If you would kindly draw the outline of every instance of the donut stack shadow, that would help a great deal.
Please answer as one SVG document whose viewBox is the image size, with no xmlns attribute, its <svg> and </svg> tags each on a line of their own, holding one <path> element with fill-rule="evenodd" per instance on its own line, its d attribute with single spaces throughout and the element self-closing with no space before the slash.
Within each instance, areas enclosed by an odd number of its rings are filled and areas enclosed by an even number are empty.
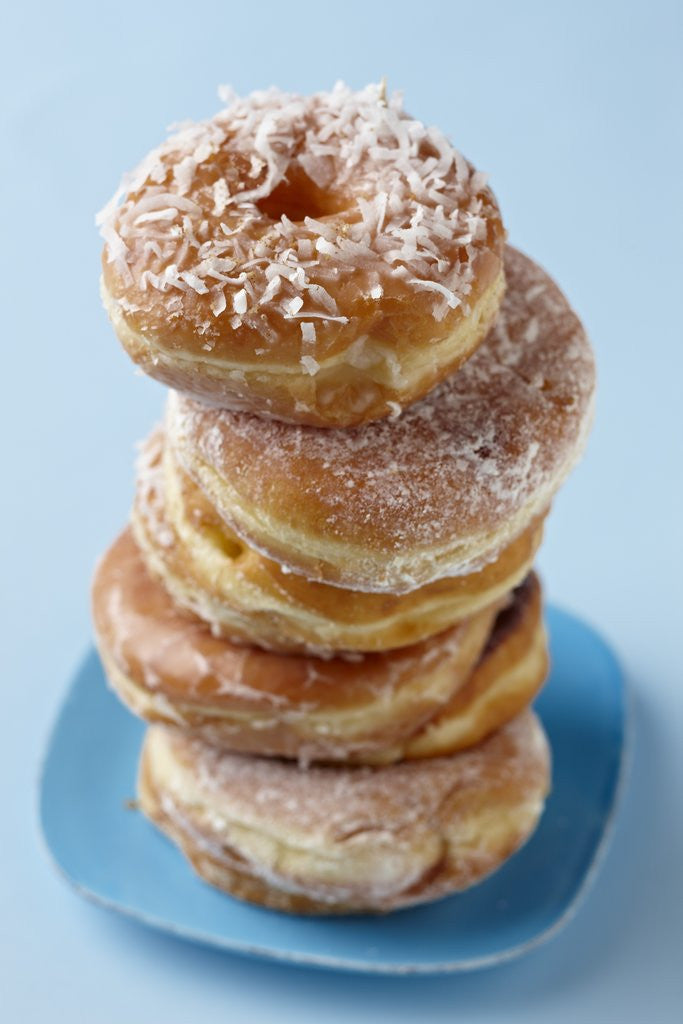
<svg viewBox="0 0 683 1024">
<path fill-rule="evenodd" d="M 229 409 L 216 405 L 221 367 L 200 370 L 212 383 L 193 389 L 189 356 L 176 375 L 171 363 L 178 344 L 155 327 L 165 381 L 179 381 L 184 391 L 169 391 L 164 420 L 141 446 L 131 522 L 100 561 L 92 588 L 95 634 L 108 680 L 125 705 L 149 723 L 139 769 L 139 808 L 181 849 L 203 880 L 239 898 L 284 911 L 312 914 L 382 912 L 425 902 L 465 889 L 500 867 L 534 833 L 550 786 L 550 754 L 543 728 L 530 706 L 549 673 L 541 589 L 532 567 L 551 500 L 581 452 L 590 423 L 594 375 L 591 351 L 580 323 L 556 285 L 536 264 L 495 237 L 476 340 L 426 381 L 424 373 L 399 409 L 391 398 L 383 418 L 344 426 L 319 423 L 330 396 L 298 423 L 263 415 L 269 399 L 263 388 L 250 408 L 248 383 L 236 399 L 235 368 L 231 369 Z M 107 304 L 122 342 L 130 349 L 135 293 L 117 296 L 110 280 Z M 172 222 L 173 199 L 165 191 L 157 219 L 150 199 L 137 220 L 147 228 Z M 362 374 L 356 357 L 353 382 L 356 411 Z M 290 395 L 274 407 L 291 411 L 297 403 Z M 344 384 L 336 382 L 333 402 L 343 401 Z M 378 403 L 377 373 L 372 381 L 372 409 Z"/>
</svg>

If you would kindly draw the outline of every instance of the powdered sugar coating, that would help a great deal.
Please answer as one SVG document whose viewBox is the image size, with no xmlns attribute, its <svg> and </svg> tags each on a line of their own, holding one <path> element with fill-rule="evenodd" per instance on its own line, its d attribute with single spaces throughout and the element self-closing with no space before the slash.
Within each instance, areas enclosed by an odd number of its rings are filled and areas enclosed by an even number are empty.
<svg viewBox="0 0 683 1024">
<path fill-rule="evenodd" d="M 554 282 L 526 256 L 508 247 L 505 262 L 508 287 L 497 323 L 473 357 L 455 374 L 397 418 L 349 430 L 320 430 L 265 421 L 250 415 L 212 409 L 173 393 L 168 400 L 167 433 L 178 457 L 233 528 L 250 542 L 301 573 L 356 589 L 401 591 L 443 576 L 456 575 L 495 557 L 502 544 L 521 531 L 548 503 L 581 452 L 590 425 L 595 372 L 592 354 L 583 327 Z"/>
<path fill-rule="evenodd" d="M 211 802 L 225 801 L 240 819 L 247 822 L 286 822 L 298 832 L 323 835 L 332 842 L 340 842 L 356 833 L 385 831 L 400 840 L 401 833 L 433 822 L 448 795 L 456 791 L 475 790 L 495 774 L 502 784 L 537 773 L 547 766 L 547 745 L 533 713 L 526 711 L 511 721 L 487 741 L 457 755 L 376 767 L 312 765 L 305 769 L 282 761 L 229 754 L 189 736 L 171 733 L 168 740 L 181 760 L 192 766 L 192 771 Z"/>
<path fill-rule="evenodd" d="M 386 911 L 431 900 L 466 888 L 492 872 L 528 838 L 540 817 L 549 779 L 549 750 L 541 725 L 528 710 L 474 750 L 452 756 L 373 769 L 320 767 L 305 770 L 283 763 L 221 754 L 174 731 L 150 728 L 143 750 L 138 790 L 143 811 L 179 844 L 199 874 L 213 884 L 242 898 L 282 910 L 310 913 Z"/>
<path fill-rule="evenodd" d="M 175 461 L 159 430 L 155 430 L 140 451 L 136 497 L 132 512 L 132 531 L 149 572 L 159 579 L 178 607 L 190 610 L 208 623 L 216 635 L 282 652 L 302 652 L 327 657 L 335 651 L 379 651 L 405 646 L 433 635 L 496 602 L 521 581 L 530 568 L 542 534 L 542 523 L 536 522 L 482 572 L 435 583 L 406 595 L 363 594 L 305 580 L 250 548 L 230 532 L 200 490 Z"/>
<path fill-rule="evenodd" d="M 305 359 L 304 372 L 315 373 L 314 356 L 326 355 L 351 342 L 409 296 L 423 315 L 433 316 L 435 333 L 447 334 L 450 314 L 466 314 L 480 256 L 501 251 L 502 231 L 498 209 L 481 173 L 474 170 L 437 128 L 428 127 L 404 113 L 400 94 L 385 97 L 382 87 L 371 85 L 356 93 L 340 83 L 330 92 L 301 97 L 272 89 L 242 98 L 224 92 L 226 107 L 207 122 L 185 124 L 128 176 L 97 218 L 105 241 L 104 279 L 123 316 L 161 338 L 164 346 L 187 345 L 188 331 L 199 340 L 198 349 L 217 356 L 238 342 L 245 355 Z M 292 208 L 304 195 L 314 216 Z M 290 216 L 280 215 L 278 204 L 290 207 Z"/>
</svg>

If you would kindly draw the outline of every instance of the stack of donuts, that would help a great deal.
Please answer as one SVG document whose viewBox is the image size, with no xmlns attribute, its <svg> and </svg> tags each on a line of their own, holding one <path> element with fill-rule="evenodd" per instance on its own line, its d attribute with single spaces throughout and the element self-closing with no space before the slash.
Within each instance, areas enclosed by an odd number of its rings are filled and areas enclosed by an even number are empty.
<svg viewBox="0 0 683 1024">
<path fill-rule="evenodd" d="M 582 451 L 591 419 L 594 361 L 582 326 L 554 282 L 531 260 L 506 244 L 500 210 L 485 180 L 440 132 L 407 115 L 399 97 L 374 84 L 356 93 L 340 83 L 331 92 L 302 97 L 272 89 L 242 98 L 224 92 L 224 108 L 209 121 L 184 125 L 127 177 L 99 218 L 104 241 L 103 301 L 124 349 L 144 371 L 170 387 L 163 421 L 142 445 L 131 522 L 99 563 L 92 592 L 98 647 L 111 684 L 124 702 L 149 723 L 139 771 L 139 807 L 181 848 L 202 878 L 235 896 L 282 910 L 310 913 L 385 911 L 434 899 L 475 884 L 501 865 L 535 830 L 549 786 L 550 756 L 543 728 L 529 706 L 549 671 L 540 586 L 532 568 L 551 500 Z"/>
</svg>

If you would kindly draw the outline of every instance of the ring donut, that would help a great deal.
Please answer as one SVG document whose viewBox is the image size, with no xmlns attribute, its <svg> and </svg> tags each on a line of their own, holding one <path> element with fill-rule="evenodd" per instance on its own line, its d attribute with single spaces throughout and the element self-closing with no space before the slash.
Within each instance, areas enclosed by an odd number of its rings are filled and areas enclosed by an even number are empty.
<svg viewBox="0 0 683 1024">
<path fill-rule="evenodd" d="M 549 786 L 550 756 L 544 731 L 534 714 L 527 710 L 479 746 L 451 756 L 378 767 L 314 766 L 305 771 L 291 763 L 224 753 L 178 731 L 151 726 L 145 739 L 137 789 L 142 812 L 180 847 L 200 877 L 212 885 L 240 899 L 284 911 L 314 914 L 384 912 L 431 901 L 470 887 L 494 871 L 528 839 L 538 822 Z"/>
<path fill-rule="evenodd" d="M 376 762 L 452 750 L 475 742 L 528 704 L 546 677 L 547 662 L 540 607 L 540 589 L 534 577 L 516 592 L 513 607 L 501 615 L 491 637 L 496 609 L 489 609 L 427 641 L 394 651 L 327 659 L 278 654 L 236 645 L 213 635 L 207 624 L 177 609 L 161 584 L 149 575 L 128 530 L 106 554 L 97 571 L 92 595 L 97 642 L 110 683 L 127 706 L 148 721 L 174 725 L 232 751 L 300 759 Z"/>
<path fill-rule="evenodd" d="M 104 304 L 123 347 L 144 371 L 169 386 L 221 406 L 318 426 L 347 426 L 392 415 L 424 394 L 474 352 L 496 316 L 504 286 L 502 255 L 504 233 L 498 206 L 481 173 L 474 170 L 437 129 L 427 127 L 404 112 L 399 94 L 386 99 L 382 88 L 372 85 L 357 93 L 340 84 L 331 92 L 302 97 L 271 90 L 228 100 L 226 107 L 210 120 L 186 126 L 152 153 L 128 176 L 98 218 L 104 240 L 102 291 Z"/>
<path fill-rule="evenodd" d="M 406 646 L 428 638 L 499 601 L 528 574 L 543 534 L 542 516 L 501 552 L 496 561 L 471 574 L 439 580 L 404 595 L 361 593 L 310 581 L 290 572 L 241 541 L 227 526 L 189 476 L 182 469 L 157 430 L 143 447 L 138 464 L 138 480 L 132 519 L 134 535 L 149 571 L 158 578 L 176 603 L 210 624 L 212 632 L 234 642 L 254 643 L 271 650 L 327 655 L 341 651 L 377 651 Z"/>
<path fill-rule="evenodd" d="M 594 375 L 593 356 L 583 328 L 555 283 L 527 257 L 508 247 L 505 260 L 507 289 L 498 320 L 483 344 L 462 368 L 395 420 L 372 423 L 357 429 L 323 431 L 264 420 L 250 415 L 212 408 L 171 391 L 167 405 L 166 437 L 174 455 L 228 525 L 245 543 L 306 578 L 353 590 L 400 594 L 444 578 L 471 574 L 493 560 L 543 513 L 582 450 L 591 422 Z"/>
</svg>

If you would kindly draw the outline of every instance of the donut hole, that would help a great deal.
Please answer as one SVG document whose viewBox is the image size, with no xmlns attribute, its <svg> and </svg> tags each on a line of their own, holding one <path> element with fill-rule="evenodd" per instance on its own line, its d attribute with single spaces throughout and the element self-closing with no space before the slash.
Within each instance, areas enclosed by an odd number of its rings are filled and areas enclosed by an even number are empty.
<svg viewBox="0 0 683 1024">
<path fill-rule="evenodd" d="M 226 528 L 204 496 L 194 483 L 186 474 L 181 472 L 181 489 L 183 513 L 189 520 L 194 530 L 223 557 L 233 562 L 237 561 L 247 550 L 244 544 Z"/>
<path fill-rule="evenodd" d="M 261 212 L 272 221 L 278 222 L 284 214 L 291 222 L 303 222 L 306 217 L 318 219 L 338 214 L 349 207 L 350 201 L 348 197 L 320 188 L 301 168 L 294 167 L 288 170 L 287 177 L 281 181 L 269 195 L 256 201 L 256 205 Z"/>
<path fill-rule="evenodd" d="M 222 556 L 232 561 L 236 561 L 245 553 L 245 547 L 238 539 L 226 533 L 218 527 L 204 525 L 205 535 L 215 549 L 219 551 Z"/>
</svg>

